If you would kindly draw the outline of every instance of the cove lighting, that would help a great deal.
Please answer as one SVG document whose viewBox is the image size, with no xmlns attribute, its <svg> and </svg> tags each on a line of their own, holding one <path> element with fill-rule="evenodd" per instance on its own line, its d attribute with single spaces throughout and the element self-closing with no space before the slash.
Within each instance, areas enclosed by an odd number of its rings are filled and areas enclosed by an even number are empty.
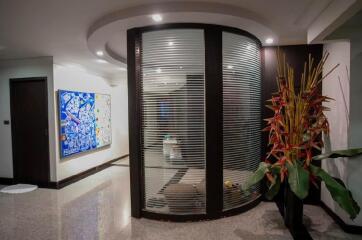
<svg viewBox="0 0 362 240">
<path fill-rule="evenodd" d="M 95 53 L 99 56 L 103 56 L 104 54 L 104 52 L 100 50 Z"/>
<path fill-rule="evenodd" d="M 157 22 L 161 22 L 163 18 L 162 17 L 160 14 L 154 14 L 151 16 L 154 21 Z"/>
<path fill-rule="evenodd" d="M 264 41 L 268 44 L 272 44 L 274 42 L 273 38 L 268 38 Z"/>
</svg>

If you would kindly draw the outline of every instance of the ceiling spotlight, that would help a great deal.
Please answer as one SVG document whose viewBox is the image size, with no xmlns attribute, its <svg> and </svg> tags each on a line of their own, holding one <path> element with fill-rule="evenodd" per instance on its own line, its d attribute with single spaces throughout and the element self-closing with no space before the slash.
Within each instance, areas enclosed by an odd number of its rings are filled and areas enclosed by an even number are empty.
<svg viewBox="0 0 362 240">
<path fill-rule="evenodd" d="M 163 18 L 162 17 L 160 14 L 154 14 L 151 16 L 154 21 L 157 22 L 161 22 Z"/>
<path fill-rule="evenodd" d="M 157 68 L 159 69 L 156 69 L 157 74 L 158 73 L 162 73 L 162 69 L 161 68 Z"/>
<path fill-rule="evenodd" d="M 265 40 L 266 44 L 272 44 L 274 42 L 273 38 L 268 38 Z"/>
<path fill-rule="evenodd" d="M 170 46 L 173 46 L 175 44 L 172 42 L 168 42 L 169 47 Z"/>
<path fill-rule="evenodd" d="M 228 65 L 227 68 L 228 69 L 233 69 L 233 66 L 232 65 Z"/>
<path fill-rule="evenodd" d="M 104 52 L 100 50 L 95 53 L 99 56 L 100 56 L 100 57 L 104 55 Z"/>
<path fill-rule="evenodd" d="M 99 63 L 107 63 L 107 61 L 102 59 L 97 59 L 96 61 Z"/>
</svg>

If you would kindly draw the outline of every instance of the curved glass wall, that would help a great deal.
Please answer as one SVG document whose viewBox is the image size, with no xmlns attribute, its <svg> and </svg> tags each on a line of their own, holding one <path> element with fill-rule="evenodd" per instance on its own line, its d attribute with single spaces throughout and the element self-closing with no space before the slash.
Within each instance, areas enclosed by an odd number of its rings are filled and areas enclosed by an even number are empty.
<svg viewBox="0 0 362 240">
<path fill-rule="evenodd" d="M 141 54 L 142 60 L 142 120 L 145 188 L 144 200 L 145 204 L 144 208 L 148 211 L 163 213 L 180 214 L 200 214 L 205 213 L 206 194 L 205 185 L 205 106 L 204 74 L 205 64 L 204 31 L 195 29 L 177 29 L 147 32 L 142 34 L 142 50 Z"/>
<path fill-rule="evenodd" d="M 247 191 L 242 191 L 241 186 L 255 169 L 260 161 L 261 143 L 261 77 L 260 42 L 250 34 L 241 30 L 214 25 L 196 24 L 166 24 L 168 25 L 132 29 L 128 31 L 128 67 L 130 159 L 132 216 L 179 221 L 217 218 L 227 214 L 233 214 L 247 210 L 260 202 L 260 185 L 253 186 Z"/>
<path fill-rule="evenodd" d="M 240 206 L 254 200 L 260 196 L 259 191 L 260 185 L 253 186 L 249 191 L 242 191 L 240 187 L 257 168 L 261 158 L 261 153 L 260 149 L 261 143 L 261 66 L 259 47 L 255 41 L 248 37 L 237 34 L 227 32 L 223 32 L 222 38 L 223 60 L 223 166 L 224 194 L 223 209 L 226 210 Z"/>
</svg>

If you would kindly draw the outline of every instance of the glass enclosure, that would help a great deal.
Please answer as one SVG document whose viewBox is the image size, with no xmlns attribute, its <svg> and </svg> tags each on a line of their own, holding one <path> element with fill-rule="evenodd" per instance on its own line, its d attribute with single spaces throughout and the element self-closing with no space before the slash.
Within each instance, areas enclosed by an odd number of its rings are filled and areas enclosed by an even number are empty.
<svg viewBox="0 0 362 240">
<path fill-rule="evenodd" d="M 142 112 L 143 150 L 145 182 L 144 208 L 149 211 L 178 214 L 205 213 L 205 103 L 204 77 L 205 59 L 204 39 L 203 30 L 181 29 L 146 32 L 142 34 Z"/>
<path fill-rule="evenodd" d="M 250 34 L 238 29 L 206 24 L 170 24 L 132 29 L 128 31 L 128 70 L 130 142 L 130 157 L 132 216 L 181 221 L 215 218 L 249 209 L 260 202 L 260 185 L 255 185 L 245 191 L 241 187 L 256 168 L 261 160 L 261 76 L 260 41 Z"/>
<path fill-rule="evenodd" d="M 224 194 L 223 209 L 226 210 L 237 207 L 254 200 L 259 196 L 259 185 L 253 187 L 248 191 L 241 191 L 240 187 L 257 167 L 261 157 L 261 153 L 260 149 L 261 143 L 261 71 L 259 47 L 253 39 L 238 34 L 223 32 L 222 39 L 223 61 L 223 164 Z"/>
</svg>

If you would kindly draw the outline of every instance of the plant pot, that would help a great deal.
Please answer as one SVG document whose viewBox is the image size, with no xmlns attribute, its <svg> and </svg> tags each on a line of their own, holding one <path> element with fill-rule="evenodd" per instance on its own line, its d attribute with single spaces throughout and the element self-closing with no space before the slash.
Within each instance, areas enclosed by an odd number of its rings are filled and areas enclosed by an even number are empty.
<svg viewBox="0 0 362 240">
<path fill-rule="evenodd" d="M 290 231 L 296 233 L 300 232 L 304 228 L 303 221 L 303 201 L 298 198 L 290 188 L 289 183 L 288 185 L 287 181 L 284 187 L 284 220 L 285 226 L 289 228 Z"/>
</svg>

